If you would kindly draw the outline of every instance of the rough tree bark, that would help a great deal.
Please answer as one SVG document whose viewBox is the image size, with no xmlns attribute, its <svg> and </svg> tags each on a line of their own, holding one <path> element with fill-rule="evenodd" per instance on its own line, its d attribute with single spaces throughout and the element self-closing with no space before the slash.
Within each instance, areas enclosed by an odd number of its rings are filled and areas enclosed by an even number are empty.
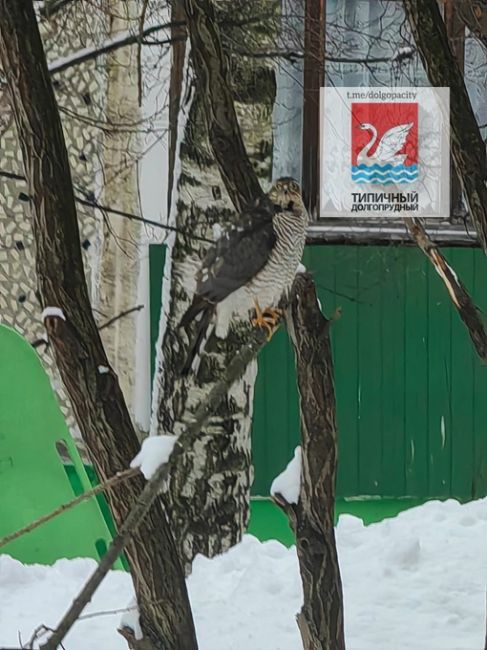
<svg viewBox="0 0 487 650">
<path fill-rule="evenodd" d="M 102 481 L 127 468 L 140 447 L 115 374 L 110 368 L 91 310 L 81 257 L 78 226 L 71 177 L 61 124 L 31 0 L 0 0 L 0 57 L 7 82 L 22 152 L 33 216 L 33 225 L 37 248 L 36 265 L 39 292 L 43 308 L 53 306 L 62 310 L 62 314 L 46 316 L 45 325 L 55 352 L 56 362 L 74 408 L 78 422 L 95 468 Z M 127 552 L 140 612 L 145 648 L 181 650 L 195 649 L 197 645 L 184 577 L 160 501 L 158 499 L 128 545 Z M 143 488 L 143 478 L 135 478 L 132 482 L 121 485 L 107 495 L 116 524 L 120 527 Z"/>
<path fill-rule="evenodd" d="M 279 494 L 274 495 L 274 500 L 285 512 L 295 533 L 305 602 L 297 618 L 305 650 L 341 650 L 345 649 L 343 618 L 343 601 L 341 580 L 335 541 L 334 524 L 335 489 L 337 461 L 337 441 L 335 396 L 331 347 L 329 332 L 330 321 L 325 318 L 320 309 L 313 280 L 308 274 L 299 274 L 294 283 L 291 299 L 286 315 L 286 323 L 295 351 L 298 386 L 300 399 L 302 461 L 299 499 L 297 504 L 290 504 Z"/>
<path fill-rule="evenodd" d="M 437 2 L 430 0 L 404 0 L 404 5 L 416 44 L 432 86 L 450 88 L 451 141 L 453 158 L 471 217 L 476 228 L 479 239 L 483 249 L 487 254 L 487 153 L 468 95 L 461 72 L 449 44 L 446 27 L 441 15 Z"/>
<path fill-rule="evenodd" d="M 173 193 L 173 218 L 180 231 L 213 240 L 221 227 L 226 227 L 236 216 L 228 193 L 235 197 L 236 205 L 242 205 L 262 192 L 259 182 L 268 183 L 271 176 L 272 110 L 275 94 L 274 72 L 264 59 L 256 62 L 240 57 L 227 62 L 222 51 L 211 2 L 182 5 L 189 14 L 187 26 L 193 48 L 198 48 L 198 55 L 193 58 L 194 75 L 197 81 L 186 120 L 180 118 L 178 151 L 179 173 Z M 207 427 L 203 430 L 196 448 L 185 457 L 185 466 L 171 476 L 171 523 L 188 564 L 198 552 L 210 556 L 223 551 L 240 540 L 248 522 L 249 495 L 252 478 L 250 440 L 253 389 L 257 365 L 252 362 L 241 380 L 233 385 Z M 195 275 L 207 248 L 203 243 L 180 233 L 169 242 L 164 279 L 163 314 L 158 345 L 158 365 L 155 383 L 152 433 L 180 433 L 201 397 L 219 377 L 245 337 L 247 332 L 231 332 L 226 341 L 210 337 L 197 378 L 191 377 L 184 381 L 177 377 L 189 343 L 179 327 L 180 320 L 192 297 Z M 236 22 L 247 22 L 247 17 L 270 13 L 268 0 L 219 2 L 217 20 L 222 21 L 231 13 Z M 232 42 L 245 40 L 247 27 L 227 28 L 226 35 Z M 255 23 L 251 32 L 267 38 L 274 25 Z M 224 168 L 228 194 L 222 180 L 219 169 Z M 244 148 L 239 127 L 240 122 L 246 140 Z M 230 64 L 234 84 L 230 88 Z"/>
</svg>

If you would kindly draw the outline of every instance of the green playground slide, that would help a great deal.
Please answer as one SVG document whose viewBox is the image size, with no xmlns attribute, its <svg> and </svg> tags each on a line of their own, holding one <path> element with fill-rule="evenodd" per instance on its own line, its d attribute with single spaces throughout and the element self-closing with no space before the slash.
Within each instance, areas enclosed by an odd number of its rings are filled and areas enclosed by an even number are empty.
<svg viewBox="0 0 487 650">
<path fill-rule="evenodd" d="M 0 325 L 0 537 L 15 531 L 73 498 L 77 492 L 89 490 L 91 485 L 48 380 L 35 351 L 22 337 L 10 328 Z M 82 556 L 98 559 L 111 540 L 111 535 L 96 499 L 92 498 L 2 548 L 0 553 L 7 553 L 23 562 L 32 563 L 51 563 L 62 557 L 71 558 Z M 59 456 L 58 448 L 62 444 L 72 464 L 69 477 Z M 120 561 L 116 568 L 123 567 Z"/>
</svg>

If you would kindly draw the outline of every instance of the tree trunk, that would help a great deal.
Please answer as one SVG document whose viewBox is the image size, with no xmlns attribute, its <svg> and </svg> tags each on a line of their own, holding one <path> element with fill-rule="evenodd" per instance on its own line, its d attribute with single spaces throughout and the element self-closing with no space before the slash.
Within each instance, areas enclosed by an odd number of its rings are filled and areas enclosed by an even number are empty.
<svg viewBox="0 0 487 650">
<path fill-rule="evenodd" d="M 275 94 L 274 72 L 264 59 L 255 64 L 244 58 L 233 62 L 233 96 L 224 87 L 229 81 L 227 65 L 217 41 L 219 36 L 212 18 L 199 14 L 211 10 L 211 5 L 197 6 L 187 22 L 193 48 L 198 47 L 199 55 L 193 62 L 198 81 L 185 123 L 180 122 L 179 157 L 179 176 L 173 194 L 173 212 L 175 224 L 182 233 L 170 240 L 164 277 L 163 313 L 160 329 L 152 433 L 165 434 L 180 433 L 201 398 L 221 376 L 229 361 L 241 345 L 243 332 L 231 332 L 226 340 L 210 337 L 196 378 L 192 376 L 184 380 L 177 376 L 187 352 L 188 341 L 179 328 L 180 320 L 191 300 L 195 287 L 195 275 L 209 244 L 195 237 L 215 240 L 219 227 L 226 227 L 235 217 L 234 209 L 219 172 L 225 167 L 225 178 L 234 201 L 241 206 L 254 192 L 261 193 L 258 177 L 268 183 L 271 177 L 272 109 Z M 171 476 L 171 524 L 188 567 L 197 552 L 210 557 L 225 550 L 239 541 L 248 524 L 250 487 L 252 480 L 250 439 L 253 393 L 257 365 L 252 362 L 241 380 L 234 384 L 208 425 L 201 433 L 199 444 L 185 459 L 177 473 Z M 255 14 L 267 6 L 262 0 L 254 0 L 249 3 L 220 3 L 219 11 L 238 20 L 238 12 Z M 226 30 L 228 38 L 243 39 L 243 29 Z M 245 138 L 248 155 L 243 147 L 235 109 Z M 200 29 L 199 38 L 192 37 Z M 211 134 L 208 138 L 208 122 Z"/>
<path fill-rule="evenodd" d="M 416 44 L 432 87 L 450 87 L 451 143 L 454 163 L 464 194 L 469 211 L 483 249 L 487 253 L 487 157 L 486 150 L 468 95 L 460 69 L 450 47 L 445 24 L 441 16 L 437 2 L 433 0 L 404 0 L 404 5 Z"/>
<path fill-rule="evenodd" d="M 126 212 L 140 214 L 137 183 L 137 164 L 140 146 L 140 136 L 133 127 L 125 126 L 135 124 L 139 121 L 137 45 L 133 44 L 107 54 L 107 74 L 106 121 L 113 126 L 104 139 L 103 154 L 103 173 L 104 179 L 102 203 Z M 103 235 L 98 272 L 97 290 L 93 301 L 98 311 L 106 317 L 123 312 L 138 304 L 138 287 L 141 251 L 140 224 L 130 220 L 105 214 L 103 224 Z M 137 312 L 116 321 L 113 325 L 102 332 L 102 340 L 109 359 L 118 377 L 123 394 L 133 420 L 135 422 L 135 384 L 138 358 L 136 352 L 137 323 L 141 315 Z M 111 16 L 109 38 L 116 38 L 120 33 L 138 29 L 137 3 L 133 0 L 109 0 L 108 7 Z"/>
<path fill-rule="evenodd" d="M 286 317 L 289 332 L 295 350 L 298 386 L 300 398 L 302 460 L 299 498 L 297 504 L 288 503 L 281 494 L 274 495 L 275 501 L 286 513 L 295 532 L 304 596 L 304 604 L 297 618 L 305 650 L 341 650 L 345 649 L 343 618 L 343 600 L 334 529 L 335 488 L 337 463 L 337 441 L 335 397 L 331 348 L 329 329 L 330 322 L 323 315 L 318 304 L 315 287 L 311 275 L 299 274 L 295 280 L 291 301 Z"/>
<path fill-rule="evenodd" d="M 45 323 L 62 379 L 72 402 L 80 428 L 101 481 L 126 468 L 140 447 L 115 374 L 111 370 L 93 317 L 83 270 L 73 189 L 62 129 L 31 0 L 0 0 L 0 56 L 12 103 L 29 189 L 37 251 L 36 264 L 39 291 L 43 307 L 55 307 L 63 311 L 46 313 Z M 127 551 L 140 612 L 143 633 L 154 649 L 186 650 L 196 648 L 195 633 L 183 574 L 161 504 L 159 499 L 128 544 Z M 108 492 L 108 500 L 117 525 L 121 525 L 143 488 L 143 479 L 139 478 Z"/>
</svg>

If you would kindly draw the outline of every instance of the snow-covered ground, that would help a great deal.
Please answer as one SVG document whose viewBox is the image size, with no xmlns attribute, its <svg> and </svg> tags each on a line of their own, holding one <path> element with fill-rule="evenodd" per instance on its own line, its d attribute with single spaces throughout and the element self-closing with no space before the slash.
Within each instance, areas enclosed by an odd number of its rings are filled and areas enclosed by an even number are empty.
<svg viewBox="0 0 487 650">
<path fill-rule="evenodd" d="M 344 589 L 347 650 L 482 650 L 485 629 L 485 600 L 487 573 L 487 498 L 461 506 L 455 501 L 429 503 L 402 513 L 397 517 L 365 528 L 359 519 L 343 515 L 336 527 Z M 300 581 L 295 552 L 274 541 L 263 543 L 248 535 L 242 543 L 226 554 L 213 560 L 197 557 L 189 585 L 201 650 L 296 650 L 301 647 L 294 616 L 300 605 Z M 0 646 L 19 647 L 19 631 L 24 644 L 39 624 L 55 626 L 61 614 L 96 565 L 92 560 L 60 560 L 52 567 L 24 565 L 3 555 L 0 559 Z M 125 641 L 114 631 L 121 616 L 117 614 L 91 617 L 79 622 L 66 640 L 66 650 L 126 650 Z M 133 596 L 129 576 L 122 572 L 111 572 L 85 613 L 124 608 Z"/>
</svg>

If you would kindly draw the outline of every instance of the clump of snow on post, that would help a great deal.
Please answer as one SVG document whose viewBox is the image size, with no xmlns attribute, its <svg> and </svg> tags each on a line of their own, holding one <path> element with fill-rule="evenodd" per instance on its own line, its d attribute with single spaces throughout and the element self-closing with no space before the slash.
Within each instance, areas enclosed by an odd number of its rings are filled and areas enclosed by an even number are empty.
<svg viewBox="0 0 487 650">
<path fill-rule="evenodd" d="M 109 367 L 103 365 L 99 365 L 97 369 L 97 370 L 100 375 L 107 374 L 109 373 Z"/>
<path fill-rule="evenodd" d="M 162 436 L 150 436 L 143 441 L 139 452 L 135 458 L 131 461 L 130 468 L 139 468 L 147 480 L 150 480 L 153 475 L 160 466 L 168 461 L 178 436 L 160 435 Z"/>
<path fill-rule="evenodd" d="M 287 503 L 293 504 L 297 504 L 299 499 L 301 471 L 301 447 L 297 446 L 295 450 L 293 459 L 289 463 L 284 471 L 276 477 L 272 483 L 270 492 L 272 496 L 280 495 L 285 499 Z"/>
<path fill-rule="evenodd" d="M 43 311 L 41 317 L 41 321 L 45 321 L 46 318 L 53 317 L 59 318 L 65 321 L 66 321 L 66 318 L 62 309 L 58 307 L 51 306 L 47 306 Z"/>
<path fill-rule="evenodd" d="M 301 263 L 300 263 L 297 268 L 296 272 L 297 274 L 302 273 L 306 273 L 307 271 L 306 267 Z"/>
<path fill-rule="evenodd" d="M 130 628 L 133 632 L 135 639 L 139 640 L 143 638 L 143 634 L 140 625 L 140 618 L 139 611 L 137 605 L 136 599 L 134 597 L 130 602 L 129 606 L 127 607 L 127 611 L 124 612 L 120 620 L 119 629 L 122 629 L 126 627 Z"/>
</svg>

